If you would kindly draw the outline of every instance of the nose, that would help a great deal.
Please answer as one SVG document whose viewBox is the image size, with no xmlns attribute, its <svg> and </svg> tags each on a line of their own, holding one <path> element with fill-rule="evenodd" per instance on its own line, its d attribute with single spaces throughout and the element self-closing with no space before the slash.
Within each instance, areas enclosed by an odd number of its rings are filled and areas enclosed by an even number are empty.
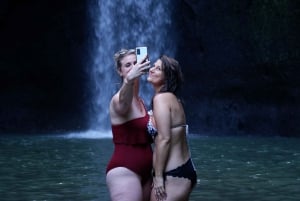
<svg viewBox="0 0 300 201">
<path fill-rule="evenodd" d="M 148 70 L 151 72 L 154 70 L 155 66 L 153 66 Z"/>
</svg>

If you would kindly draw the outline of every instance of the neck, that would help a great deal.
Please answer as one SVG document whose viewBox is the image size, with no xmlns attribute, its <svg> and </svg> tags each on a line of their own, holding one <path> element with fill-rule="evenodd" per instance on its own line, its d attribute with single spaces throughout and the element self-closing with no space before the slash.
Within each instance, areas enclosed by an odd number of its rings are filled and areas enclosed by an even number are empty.
<svg viewBox="0 0 300 201">
<path fill-rule="evenodd" d="M 155 86 L 154 88 L 155 94 L 159 93 L 161 89 L 163 86 Z"/>
</svg>

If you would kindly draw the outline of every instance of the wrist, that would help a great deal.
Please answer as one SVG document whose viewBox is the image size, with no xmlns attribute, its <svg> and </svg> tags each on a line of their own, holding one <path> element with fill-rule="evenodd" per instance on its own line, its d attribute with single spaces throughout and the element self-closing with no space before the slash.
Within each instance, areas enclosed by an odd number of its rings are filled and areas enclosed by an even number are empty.
<svg viewBox="0 0 300 201">
<path fill-rule="evenodd" d="M 164 174 L 155 172 L 154 176 L 157 178 L 162 178 L 164 176 L 162 175 Z"/>
<path fill-rule="evenodd" d="M 129 80 L 128 78 L 125 78 L 123 82 L 125 83 L 123 84 L 129 85 L 133 85 L 134 84 L 133 80 Z"/>
<path fill-rule="evenodd" d="M 164 181 L 164 177 L 162 176 L 156 176 L 156 174 L 153 178 L 154 181 L 157 182 L 163 182 Z"/>
</svg>

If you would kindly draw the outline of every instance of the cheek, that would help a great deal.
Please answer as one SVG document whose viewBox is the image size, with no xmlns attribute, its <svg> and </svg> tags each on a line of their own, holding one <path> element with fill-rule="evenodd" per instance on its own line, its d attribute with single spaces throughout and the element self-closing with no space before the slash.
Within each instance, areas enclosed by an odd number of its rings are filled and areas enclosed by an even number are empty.
<svg viewBox="0 0 300 201">
<path fill-rule="evenodd" d="M 156 75 L 158 76 L 153 77 L 153 81 L 157 84 L 162 85 L 164 82 L 164 80 L 162 76 L 160 75 Z"/>
<path fill-rule="evenodd" d="M 158 73 L 160 74 L 157 74 L 157 79 L 161 81 L 165 80 L 164 79 L 164 75 L 162 73 Z"/>
<path fill-rule="evenodd" d="M 130 72 L 131 68 L 125 68 L 123 72 L 124 72 L 124 75 L 126 75 Z"/>
<path fill-rule="evenodd" d="M 119 73 L 121 76 L 124 76 L 128 74 L 128 72 L 132 69 L 130 68 L 121 67 Z"/>
</svg>

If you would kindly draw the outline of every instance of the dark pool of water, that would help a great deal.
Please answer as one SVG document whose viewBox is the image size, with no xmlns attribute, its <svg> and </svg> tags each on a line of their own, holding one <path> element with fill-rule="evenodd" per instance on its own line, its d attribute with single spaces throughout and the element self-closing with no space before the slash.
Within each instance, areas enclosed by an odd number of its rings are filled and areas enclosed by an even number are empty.
<svg viewBox="0 0 300 201">
<path fill-rule="evenodd" d="M 54 137 L 44 136 L 16 136 L 12 137 L 0 136 L 0 201 L 30 200 L 35 201 L 45 200 L 100 201 L 108 201 L 109 199 L 105 182 L 105 167 L 111 154 L 113 147 L 110 139 L 92 138 L 82 136 L 76 137 L 67 135 Z M 252 200 L 271 201 L 295 201 L 300 199 L 300 139 L 294 138 L 288 138 L 236 137 L 199 137 L 191 136 L 189 140 L 193 158 L 198 174 L 198 183 L 191 196 L 190 201 L 248 201 Z"/>
</svg>

